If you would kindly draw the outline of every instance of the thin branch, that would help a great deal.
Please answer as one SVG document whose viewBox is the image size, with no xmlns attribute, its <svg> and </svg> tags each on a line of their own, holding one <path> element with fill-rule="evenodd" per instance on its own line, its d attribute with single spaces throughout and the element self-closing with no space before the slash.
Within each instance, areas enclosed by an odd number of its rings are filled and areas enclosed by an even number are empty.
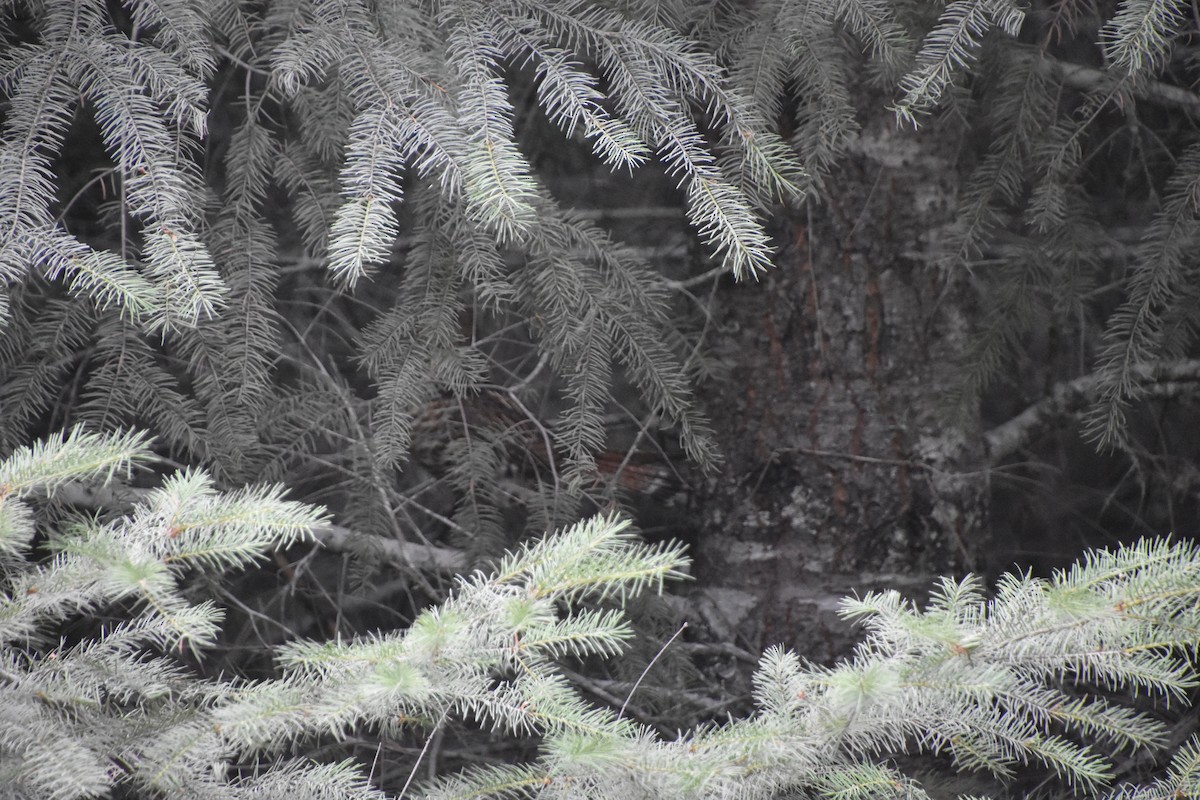
<svg viewBox="0 0 1200 800">
<path fill-rule="evenodd" d="M 1195 117 L 1200 117 L 1200 95 L 1182 87 L 1143 78 L 1132 80 L 1122 79 L 1107 71 L 1043 57 L 1039 62 L 1040 66 L 1051 76 L 1062 80 L 1066 86 L 1081 91 L 1109 90 L 1120 87 L 1127 88 L 1132 95 L 1160 105 L 1178 108 Z"/>
<path fill-rule="evenodd" d="M 655 655 L 647 664 L 633 685 L 628 694 L 617 715 L 619 717 L 623 716 L 630 701 L 646 676 L 654 666 L 662 655 L 670 646 L 684 631 L 688 627 L 688 623 L 684 621 L 675 633 L 663 644 Z"/>
<path fill-rule="evenodd" d="M 1031 405 L 1015 417 L 987 431 L 984 436 L 989 460 L 994 464 L 1015 453 L 1052 425 L 1067 417 L 1080 413 L 1094 400 L 1102 378 L 1094 372 L 1069 381 L 1057 384 L 1046 397 Z M 1142 391 L 1157 397 L 1175 397 L 1194 390 L 1200 381 L 1200 358 L 1142 366 L 1132 371 Z"/>
</svg>

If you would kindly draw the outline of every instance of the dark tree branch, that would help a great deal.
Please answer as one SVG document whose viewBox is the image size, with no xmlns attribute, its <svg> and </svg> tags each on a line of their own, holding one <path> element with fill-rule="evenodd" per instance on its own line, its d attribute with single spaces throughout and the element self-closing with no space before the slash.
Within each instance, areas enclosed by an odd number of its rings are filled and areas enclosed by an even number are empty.
<svg viewBox="0 0 1200 800">
<path fill-rule="evenodd" d="M 1044 57 L 1038 62 L 1048 74 L 1062 80 L 1068 87 L 1085 92 L 1126 88 L 1130 94 L 1156 104 L 1180 109 L 1193 116 L 1200 117 L 1200 96 L 1185 88 L 1158 81 L 1141 78 L 1134 80 L 1126 80 L 1110 72 L 1094 68 Z"/>
<path fill-rule="evenodd" d="M 1047 397 L 1031 405 L 1015 417 L 991 429 L 984 434 L 989 460 L 996 463 L 1015 453 L 1051 426 L 1083 411 L 1095 398 L 1101 379 L 1096 373 L 1092 373 L 1055 386 Z M 1145 394 L 1157 397 L 1174 397 L 1195 391 L 1200 380 L 1200 358 L 1144 366 L 1133 370 L 1139 386 Z"/>
</svg>

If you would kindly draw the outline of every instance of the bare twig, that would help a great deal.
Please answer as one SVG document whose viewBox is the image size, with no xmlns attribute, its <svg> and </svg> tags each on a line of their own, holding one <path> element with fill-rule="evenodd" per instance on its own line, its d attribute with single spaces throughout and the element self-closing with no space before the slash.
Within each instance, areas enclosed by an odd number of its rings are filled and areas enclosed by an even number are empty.
<svg viewBox="0 0 1200 800">
<path fill-rule="evenodd" d="M 627 706 L 646 676 L 663 654 L 670 646 L 683 632 L 688 626 L 687 622 L 683 622 L 679 628 L 658 651 L 646 666 L 630 690 L 617 715 L 619 717 L 623 716 Z"/>
<path fill-rule="evenodd" d="M 442 727 L 445 721 L 448 716 L 448 712 L 444 713 L 427 739 L 420 753 L 417 758 L 407 779 L 399 794 L 400 799 L 405 797 L 410 787 L 423 760 L 436 740 L 440 745 Z"/>
</svg>

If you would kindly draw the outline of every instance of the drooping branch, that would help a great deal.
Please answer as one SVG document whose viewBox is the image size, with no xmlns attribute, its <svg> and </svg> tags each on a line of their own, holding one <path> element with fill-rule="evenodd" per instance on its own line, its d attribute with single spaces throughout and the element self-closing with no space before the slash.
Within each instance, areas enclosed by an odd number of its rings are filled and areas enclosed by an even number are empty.
<svg viewBox="0 0 1200 800">
<path fill-rule="evenodd" d="M 1095 399 L 1101 378 L 1094 372 L 1069 381 L 1057 384 L 1047 396 L 1028 407 L 1018 415 L 986 432 L 985 442 L 990 462 L 996 463 L 1015 453 L 1052 425 L 1081 412 Z M 1200 381 L 1200 358 L 1144 366 L 1134 370 L 1139 387 L 1145 395 L 1161 398 L 1177 397 L 1186 393 L 1195 392 Z"/>
</svg>

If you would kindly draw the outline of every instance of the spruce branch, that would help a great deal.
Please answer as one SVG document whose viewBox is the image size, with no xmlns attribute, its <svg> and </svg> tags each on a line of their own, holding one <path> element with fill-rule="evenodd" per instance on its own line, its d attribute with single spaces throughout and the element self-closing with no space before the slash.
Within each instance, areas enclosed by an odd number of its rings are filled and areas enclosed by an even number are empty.
<svg viewBox="0 0 1200 800">
<path fill-rule="evenodd" d="M 119 665 L 125 681 L 105 679 L 112 693 L 144 709 L 143 729 L 128 779 L 166 792 L 197 789 L 221 798 L 252 784 L 213 778 L 208 761 L 278 751 L 315 735 L 347 736 L 364 727 L 385 730 L 395 716 L 432 721 L 452 712 L 515 736 L 541 736 L 540 756 L 530 764 L 461 773 L 428 787 L 431 796 L 502 796 L 528 788 L 574 787 L 611 797 L 637 786 L 660 797 L 714 796 L 733 791 L 763 798 L 788 790 L 870 793 L 883 787 L 921 794 L 913 779 L 875 761 L 883 750 L 946 752 L 959 767 L 1009 775 L 1020 765 L 1038 762 L 1083 790 L 1104 787 L 1112 771 L 1102 753 L 1071 738 L 1076 733 L 1128 749 L 1158 746 L 1166 733 L 1157 719 L 1086 691 L 1087 685 L 1178 697 L 1197 683 L 1186 654 L 1197 642 L 1200 553 L 1194 545 L 1147 541 L 1092 557 L 1051 579 L 1005 576 L 989 600 L 977 579 L 943 580 L 923 609 L 890 591 L 845 601 L 843 614 L 864 626 L 865 636 L 854 657 L 831 668 L 813 667 L 779 647 L 765 653 L 755 677 L 757 712 L 748 718 L 689 732 L 672 742 L 579 698 L 554 659 L 619 653 L 631 634 L 621 611 L 582 609 L 581 603 L 658 587 L 685 565 L 678 546 L 640 544 L 615 517 L 596 517 L 527 546 L 498 563 L 495 573 L 466 576 L 447 600 L 421 614 L 408 630 L 347 641 L 293 642 L 280 649 L 282 678 L 218 688 L 196 684 L 162 658 L 130 660 L 142 643 L 169 647 L 183 635 L 201 644 L 210 638 L 216 609 L 180 603 L 168 573 L 175 555 L 205 571 L 244 562 L 253 553 L 221 549 L 220 530 L 263 544 L 318 522 L 317 511 L 286 503 L 269 489 L 220 494 L 199 472 L 177 476 L 147 496 L 121 524 L 80 529 L 61 539 L 60 561 L 18 577 L 0 614 L 11 626 L 13 600 L 43 618 L 81 601 L 80 589 L 98 599 L 134 590 L 147 604 L 137 617 L 50 659 L 0 662 L 0 707 L 18 710 L 33 691 L 69 706 L 80 703 L 68 681 Z M 318 767 L 287 760 L 257 773 L 253 786 L 290 786 L 302 796 L 311 781 L 330 781 L 355 797 L 355 774 L 346 766 Z M 57 756 L 37 743 L 6 738 L 0 713 L 0 748 L 15 756 L 4 764 L 23 785 L 50 786 L 33 765 Z M 36 724 L 45 735 L 78 736 L 75 728 L 42 713 Z M 63 798 L 109 785 L 91 782 L 53 788 Z M 101 744 L 83 738 L 80 750 L 60 749 L 85 763 Z M 1177 759 L 1167 781 L 1184 780 L 1192 768 L 1187 756 Z M 218 550 L 189 558 L 203 540 Z M 163 712 L 173 727 L 157 728 Z"/>
<path fill-rule="evenodd" d="M 1143 542 L 1118 551 L 1100 554 L 1049 581 L 1008 575 L 991 601 L 985 598 L 977 581 L 944 581 L 921 611 L 892 591 L 845 602 L 845 616 L 863 621 L 867 636 L 853 658 L 828 670 L 803 664 L 795 655 L 777 647 L 765 653 L 755 678 L 758 712 L 750 718 L 688 733 L 678 741 L 660 741 L 646 730 L 621 732 L 592 715 L 538 714 L 551 720 L 541 758 L 524 768 L 545 776 L 546 786 L 584 786 L 601 795 L 618 794 L 634 784 L 661 797 L 714 796 L 733 790 L 750 797 L 767 797 L 782 791 L 839 789 L 855 794 L 883 786 L 921 793 L 908 777 L 872 762 L 877 753 L 898 749 L 948 752 L 961 769 L 983 769 L 1002 776 L 1039 762 L 1076 787 L 1094 791 L 1105 786 L 1112 769 L 1101 753 L 1052 730 L 1054 726 L 1111 738 L 1124 746 L 1155 746 L 1163 741 L 1163 725 L 1147 714 L 1115 707 L 1105 698 L 1058 689 L 1064 675 L 1112 688 L 1129 687 L 1172 694 L 1197 682 L 1179 646 L 1181 630 L 1194 641 L 1197 551 L 1193 545 Z M 432 791 L 493 791 L 493 775 L 469 773 L 437 783 Z M 1151 673 L 1162 681 L 1145 682 Z"/>
<path fill-rule="evenodd" d="M 1151 71 L 1163 60 L 1169 47 L 1171 38 L 1186 19 L 1184 10 L 1185 5 L 1177 0 L 1123 0 L 1115 15 L 1105 25 L 1101 32 L 1107 55 L 1114 68 L 1130 75 Z"/>
<path fill-rule="evenodd" d="M 131 470 L 134 465 L 150 461 L 149 439 L 144 433 L 136 432 L 109 434 L 90 433 L 79 427 L 19 449 L 0 462 L 0 497 L 22 496 L 36 490 L 50 493 L 69 482 L 87 480 L 110 481 L 115 474 Z"/>
<path fill-rule="evenodd" d="M 1024 12 L 1007 0 L 952 0 L 942 12 L 933 30 L 928 33 L 917 55 L 917 66 L 900 80 L 902 96 L 893 108 L 900 121 L 915 124 L 919 115 L 937 104 L 953 77 L 971 63 L 985 33 L 994 25 L 1015 38 L 1024 20 Z"/>
<path fill-rule="evenodd" d="M 372 108 L 360 114 L 351 125 L 345 165 L 341 175 L 342 190 L 348 201 L 340 208 L 331 228 L 330 250 L 333 255 L 328 266 L 336 279 L 349 287 L 365 274 L 367 264 L 385 262 L 390 255 L 393 243 L 399 231 L 393 204 L 401 201 L 402 191 L 392 153 L 399 148 L 390 114 L 384 108 Z"/>
<path fill-rule="evenodd" d="M 377 553 L 384 563 L 402 569 L 428 570 L 449 573 L 462 572 L 468 565 L 468 557 L 465 551 L 452 548 L 386 538 L 339 525 L 324 519 L 314 523 L 311 528 L 312 538 L 322 547 L 336 553 L 353 552 L 362 548 L 362 539 L 369 542 L 368 549 Z M 149 503 L 153 490 L 129 488 L 118 490 L 104 486 L 93 486 L 74 481 L 57 485 L 54 497 L 66 506 L 96 511 L 106 509 L 129 512 L 137 505 Z"/>
<path fill-rule="evenodd" d="M 250 489 L 228 494 L 218 493 L 207 476 L 191 472 L 169 480 L 124 517 L 105 522 L 90 517 L 46 534 L 45 545 L 53 556 L 42 563 L 7 559 L 0 564 L 0 775 L 6 789 L 22 795 L 68 799 L 106 795 L 117 782 L 130 782 L 145 790 L 231 796 L 229 783 L 212 781 L 211 759 L 229 757 L 205 720 L 209 709 L 228 689 L 195 678 L 162 653 L 176 646 L 204 647 L 216 641 L 222 614 L 211 602 L 188 603 L 179 587 L 185 564 L 209 572 L 247 564 L 269 546 L 297 540 L 322 519 L 320 509 L 282 500 L 278 489 Z M 91 434 L 76 430 L 19 450 L 0 462 L 0 512 L 9 523 L 20 496 L 68 490 L 68 481 L 106 480 L 150 457 L 143 434 Z M 58 628 L 77 614 L 123 608 L 129 618 L 99 628 L 72 646 L 57 636 Z M 339 776 L 319 767 L 294 783 L 311 792 L 310 782 Z M 282 767 L 275 779 L 281 786 L 307 768 Z M 205 750 L 205 757 L 188 762 L 181 755 L 195 745 Z M 342 765 L 339 786 L 355 783 Z"/>
<path fill-rule="evenodd" d="M 460 120 L 468 132 L 468 147 L 465 159 L 464 185 L 469 206 L 486 227 L 494 231 L 502 244 L 522 239 L 533 219 L 537 189 L 530 176 L 531 169 L 515 144 L 512 123 L 513 109 L 507 97 L 506 87 L 496 72 L 503 58 L 503 48 L 495 33 L 481 24 L 482 3 L 464 2 L 459 16 L 451 30 L 448 45 L 451 59 L 461 87 L 457 100 Z"/>
<path fill-rule="evenodd" d="M 196 206 L 193 201 L 196 178 L 194 165 L 189 159 L 176 157 L 177 148 L 186 148 L 191 142 L 176 139 L 156 112 L 153 93 L 131 91 L 131 87 L 143 87 L 147 82 L 135 70 L 137 64 L 128 62 L 121 47 L 110 41 L 97 37 L 71 52 L 72 77 L 83 94 L 95 104 L 95 114 L 106 146 L 124 177 L 131 213 L 156 224 L 182 227 L 196 222 Z"/>
<path fill-rule="evenodd" d="M 1020 63 L 1022 48 L 987 31 L 1016 32 L 1023 14 L 1005 0 L 951 2 L 911 64 L 910 8 L 871 0 L 769 1 L 749 6 L 472 0 L 241 4 L 132 0 L 123 8 L 96 2 L 16 4 L 21 43 L 0 54 L 4 115 L 0 149 L 0 305 L 11 324 L 0 341 L 2 423 L 0 481 L 0 784 L 34 796 L 94 796 L 116 791 L 173 796 L 378 797 L 352 766 L 289 759 L 312 745 L 462 717 L 506 735 L 537 737 L 540 755 L 529 765 L 474 770 L 431 786 L 433 796 L 726 796 L 922 794 L 919 786 L 878 759 L 884 751 L 926 749 L 1002 776 L 1037 763 L 1092 791 L 1112 774 L 1099 745 L 1130 751 L 1162 743 L 1162 726 L 1086 686 L 1180 698 L 1196 681 L 1182 652 L 1195 646 L 1195 550 L 1140 544 L 1047 581 L 1008 577 L 989 601 L 977 581 L 944 581 L 923 610 L 889 593 L 848 604 L 868 631 L 856 658 L 824 670 L 776 649 L 762 659 L 757 714 L 669 739 L 577 697 L 556 661 L 619 654 L 631 637 L 621 612 L 586 608 L 678 577 L 682 551 L 636 543 L 613 517 L 593 520 L 525 547 L 488 575 L 476 572 L 407 630 L 284 648 L 279 679 L 200 682 L 165 651 L 213 643 L 221 609 L 179 591 L 184 576 L 221 576 L 272 547 L 316 538 L 335 550 L 360 536 L 270 488 L 221 491 L 243 474 L 288 475 L 293 462 L 333 468 L 351 514 L 374 523 L 368 538 L 383 562 L 450 571 L 466 568 L 466 552 L 377 536 L 428 487 L 397 471 L 433 398 L 454 418 L 439 485 L 452 497 L 426 516 L 462 534 L 501 532 L 508 502 L 533 526 L 574 513 L 604 442 L 613 383 L 625 377 L 700 461 L 713 458 L 711 438 L 696 411 L 664 283 L 637 253 L 554 202 L 526 153 L 515 90 L 532 75 L 529 96 L 565 135 L 581 135 L 605 164 L 625 170 L 657 157 L 678 179 L 700 237 L 736 275 L 754 274 L 771 262 L 763 208 L 823 182 L 855 131 L 856 48 L 901 80 L 902 119 L 934 107 L 960 73 L 970 75 L 995 138 L 962 201 L 953 260 L 976 263 L 1006 226 L 1031 231 L 994 273 L 1002 283 L 978 362 L 994 372 L 1065 281 L 1090 280 L 1088 208 L 1071 200 L 1089 166 L 1085 123 L 1062 120 L 1062 88 L 1117 91 L 1194 112 L 1188 91 L 1151 78 L 1188 22 L 1179 3 L 1125 0 L 1103 34 L 1115 76 L 1040 58 Z M 1195 163 L 1185 156 L 1134 269 L 1129 300 L 1112 322 L 1105 367 L 988 434 L 994 459 L 1096 393 L 1114 404 L 1192 390 L 1189 245 L 1195 237 Z M 17 447 L 39 426 L 70 414 L 103 431 L 145 421 L 177 459 L 210 462 L 217 478 L 186 470 L 123 508 L 47 530 L 37 495 L 65 502 L 75 485 L 128 469 L 147 444 L 129 434 L 59 434 L 37 449 Z M 59 201 L 81 110 L 94 116 L 110 166 L 66 205 L 116 189 L 93 231 Z M 356 297 L 319 288 L 303 261 L 280 274 L 293 232 L 271 206 L 280 195 L 301 231 L 304 251 Z M 312 340 L 336 340 L 336 362 L 349 362 L 352 336 L 378 396 L 360 403 Z M 234 131 L 223 168 L 200 156 L 210 86 L 221 87 L 214 131 Z M 466 412 L 475 391 L 512 378 L 496 391 L 521 412 L 479 420 Z M 512 492 L 504 470 L 519 445 L 547 489 Z M 547 386 L 562 392 L 557 420 L 544 423 L 520 398 Z M 1195 783 L 1194 744 L 1155 792 Z M 795 105 L 798 156 L 771 128 Z M 77 618 L 102 614 L 118 621 L 84 633 Z M 707 49 L 696 36 L 733 32 L 728 47 Z M 496 355 L 524 330 L 512 362 Z M 242 84 L 246 95 L 230 106 L 224 88 Z"/>
<path fill-rule="evenodd" d="M 164 300 L 158 288 L 141 273 L 115 254 L 90 248 L 63 232 L 38 230 L 28 235 L 34 241 L 29 246 L 32 256 L 46 265 L 45 277 L 54 282 L 62 277 L 73 295 L 89 298 L 100 310 L 116 307 L 127 318 L 135 322 L 148 320 L 165 314 Z"/>
<path fill-rule="evenodd" d="M 1194 338 L 1194 332 L 1171 324 L 1172 314 L 1188 295 L 1181 289 L 1194 271 L 1186 255 L 1200 234 L 1200 145 L 1194 144 L 1183 154 L 1166 188 L 1163 205 L 1153 219 L 1138 250 L 1136 264 L 1130 276 L 1128 296 L 1111 318 L 1104 337 L 1105 346 L 1101 356 L 1101 398 L 1089 420 L 1088 432 L 1104 445 L 1121 445 L 1128 433 L 1123 421 L 1129 404 L 1139 397 L 1141 387 L 1136 378 L 1137 370 L 1151 362 L 1161 352 L 1177 358 Z"/>
</svg>

